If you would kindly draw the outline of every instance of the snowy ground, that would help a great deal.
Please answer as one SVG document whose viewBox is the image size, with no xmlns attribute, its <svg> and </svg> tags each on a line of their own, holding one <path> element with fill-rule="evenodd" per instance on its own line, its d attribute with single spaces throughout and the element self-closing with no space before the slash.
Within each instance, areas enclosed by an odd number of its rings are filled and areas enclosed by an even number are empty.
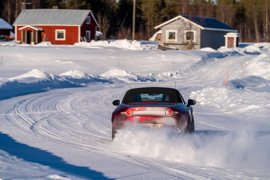
<svg viewBox="0 0 270 180">
<path fill-rule="evenodd" d="M 0 179 L 54 179 L 58 180 L 83 179 L 190 179 L 270 179 L 270 123 L 268 114 L 270 113 L 270 44 L 262 43 L 232 50 L 222 48 L 217 51 L 207 48 L 197 51 L 162 51 L 155 49 L 155 44 L 123 41 L 102 42 L 87 44 L 79 44 L 75 46 L 54 46 L 50 45 L 28 46 L 0 43 Z M 192 135 L 177 135 L 167 129 L 156 131 L 137 126 L 131 126 L 117 134 L 115 141 L 111 142 L 111 129 L 110 116 L 114 108 L 111 103 L 115 99 L 121 99 L 127 89 L 144 86 L 157 86 L 176 87 L 183 95 L 185 99 L 192 98 L 198 101 L 194 108 L 196 132 Z"/>
</svg>

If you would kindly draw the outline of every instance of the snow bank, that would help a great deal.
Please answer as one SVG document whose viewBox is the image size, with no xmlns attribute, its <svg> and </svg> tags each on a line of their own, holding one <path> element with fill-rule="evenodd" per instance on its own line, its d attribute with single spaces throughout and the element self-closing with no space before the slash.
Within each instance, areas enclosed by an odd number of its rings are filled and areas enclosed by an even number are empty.
<svg viewBox="0 0 270 180">
<path fill-rule="evenodd" d="M 255 76 L 247 76 L 247 77 L 240 79 L 234 79 L 229 81 L 230 85 L 233 87 L 247 90 L 255 92 L 270 92 L 270 80 L 267 80 L 261 77 Z"/>
<path fill-rule="evenodd" d="M 68 71 L 59 75 L 59 77 L 63 79 L 65 81 L 71 82 L 71 83 L 76 85 L 83 86 L 90 83 L 110 83 L 110 80 L 103 78 L 103 77 L 90 74 L 76 70 L 71 70 L 69 71 Z"/>
<path fill-rule="evenodd" d="M 46 42 L 42 42 L 38 44 L 35 45 L 37 46 L 51 46 L 53 44 L 51 42 L 47 41 Z"/>
<path fill-rule="evenodd" d="M 218 51 L 214 49 L 209 47 L 207 47 L 199 49 L 202 51 L 209 52 L 218 52 Z"/>
<path fill-rule="evenodd" d="M 160 80 L 164 80 L 172 78 L 174 78 L 174 79 L 182 77 L 183 74 L 178 71 L 174 71 L 176 72 L 163 72 L 158 74 L 157 76 Z"/>
<path fill-rule="evenodd" d="M 247 76 L 257 76 L 270 80 L 270 61 L 269 57 L 265 54 L 260 54 L 262 55 L 257 56 L 252 59 L 252 61 L 247 62 L 243 67 L 246 72 L 245 72 Z"/>
<path fill-rule="evenodd" d="M 238 80 L 231 80 L 227 86 L 221 87 L 207 87 L 200 90 L 191 92 L 190 97 L 196 100 L 201 106 L 214 108 L 221 113 L 226 112 L 231 114 L 235 113 L 240 115 L 244 113 L 252 113 L 253 119 L 250 115 L 243 120 L 248 121 L 256 123 L 260 120 L 264 119 L 264 114 L 267 114 L 267 108 L 270 108 L 270 102 L 264 96 L 270 96 L 270 89 L 269 82 L 263 83 L 265 80 L 259 78 L 253 77 L 249 77 L 244 79 Z M 256 127 L 248 127 L 246 126 L 242 128 L 248 128 L 252 129 Z M 253 101 L 255 97 L 256 101 Z M 253 93 L 256 92 L 256 94 Z"/>
<path fill-rule="evenodd" d="M 76 79 L 85 79 L 92 78 L 93 76 L 84 72 L 83 72 L 76 70 L 71 70 L 61 74 L 60 75 L 60 76 L 73 78 Z"/>
<path fill-rule="evenodd" d="M 108 40 L 104 41 L 100 40 L 98 41 L 92 40 L 90 43 L 84 42 L 74 44 L 77 46 L 88 47 L 115 47 L 124 49 L 135 50 L 142 50 L 157 49 L 158 47 L 158 43 L 154 42 L 144 41 L 135 41 L 137 40 L 132 41 L 130 40 L 125 39 L 121 40 Z"/>
<path fill-rule="evenodd" d="M 97 76 L 89 75 L 85 73 L 77 71 L 69 71 L 65 73 L 58 75 L 49 74 L 45 72 L 35 69 L 21 75 L 3 80 L 0 83 L 0 100 L 15 96 L 23 95 L 31 93 L 34 93 L 46 91 L 52 89 L 62 88 L 81 87 L 89 83 L 109 83 L 109 80 L 102 78 Z"/>
<path fill-rule="evenodd" d="M 109 46 L 113 47 L 124 48 L 125 48 L 133 50 L 138 50 L 142 49 L 140 42 L 136 41 L 130 41 L 126 39 L 122 40 L 110 41 Z"/>
<path fill-rule="evenodd" d="M 107 71 L 99 76 L 90 74 L 76 70 L 72 70 L 56 75 L 51 74 L 35 69 L 18 76 L 13 77 L 6 79 L 0 79 L 0 100 L 15 96 L 23 95 L 31 93 L 43 92 L 52 89 L 66 88 L 77 87 L 82 87 L 86 85 L 92 83 L 108 83 L 119 82 L 119 81 L 131 83 L 132 82 L 149 82 L 158 81 L 153 74 L 145 75 L 137 75 L 134 73 L 130 73 L 126 71 L 119 69 L 112 69 Z"/>
<path fill-rule="evenodd" d="M 101 41 L 103 40 L 97 41 L 93 40 L 87 45 L 92 46 L 99 46 L 104 47 L 109 46 L 109 43 L 111 42 L 107 41 Z"/>
<path fill-rule="evenodd" d="M 118 80 L 126 82 L 149 82 L 158 81 L 154 76 L 153 74 L 145 75 L 136 75 L 135 73 L 124 71 L 126 70 L 118 69 L 111 69 L 105 72 L 106 73 L 101 74 L 101 77 L 103 77 L 107 79 L 111 79 Z"/>
<path fill-rule="evenodd" d="M 16 81 L 22 83 L 34 83 L 40 81 L 47 81 L 52 80 L 56 78 L 54 75 L 50 74 L 47 73 L 36 69 L 34 69 L 24 74 L 10 78 L 9 77 L 9 81 Z"/>
<path fill-rule="evenodd" d="M 263 51 L 268 50 L 270 46 L 270 44 L 268 43 L 258 43 L 254 44 L 247 44 L 246 46 L 235 48 L 231 48 L 221 47 L 217 50 L 221 53 L 222 53 L 227 56 L 236 55 L 259 55 L 263 53 Z"/>
<path fill-rule="evenodd" d="M 208 87 L 201 90 L 196 91 L 192 91 L 190 97 L 194 99 L 196 99 L 197 102 L 204 106 L 211 106 L 213 107 L 220 108 L 224 107 L 224 104 L 230 104 L 230 106 L 235 106 L 236 104 L 232 102 L 232 98 L 229 98 L 233 96 L 231 91 L 229 89 L 220 87 L 221 88 L 209 87 Z"/>
<path fill-rule="evenodd" d="M 248 45 L 250 46 L 246 46 L 245 49 L 244 47 L 242 51 L 247 54 L 249 54 L 256 55 L 261 54 L 261 48 L 255 45 Z"/>
</svg>

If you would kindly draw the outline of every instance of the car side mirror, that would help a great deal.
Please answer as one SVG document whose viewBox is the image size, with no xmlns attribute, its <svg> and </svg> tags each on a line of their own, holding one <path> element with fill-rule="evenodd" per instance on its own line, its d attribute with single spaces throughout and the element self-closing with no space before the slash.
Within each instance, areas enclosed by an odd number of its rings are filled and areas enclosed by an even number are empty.
<svg viewBox="0 0 270 180">
<path fill-rule="evenodd" d="M 121 105 L 120 104 L 120 100 L 115 100 L 111 103 L 115 106 Z"/>
<path fill-rule="evenodd" d="M 196 101 L 192 99 L 188 99 L 187 107 L 191 107 L 189 106 L 194 105 L 196 104 Z"/>
</svg>

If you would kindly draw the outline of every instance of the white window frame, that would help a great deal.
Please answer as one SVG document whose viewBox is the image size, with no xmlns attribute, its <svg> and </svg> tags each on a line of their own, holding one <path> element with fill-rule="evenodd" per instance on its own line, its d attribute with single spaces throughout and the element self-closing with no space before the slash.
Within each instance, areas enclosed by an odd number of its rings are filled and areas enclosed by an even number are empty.
<svg viewBox="0 0 270 180">
<path fill-rule="evenodd" d="M 166 42 L 177 42 L 177 31 L 175 30 L 166 30 Z M 175 39 L 169 39 L 169 34 L 171 33 L 175 33 Z"/>
<path fill-rule="evenodd" d="M 55 39 L 58 40 L 62 40 L 62 41 L 66 40 L 66 30 L 64 29 L 56 29 L 55 32 Z M 59 32 L 63 33 L 64 37 L 62 38 L 58 38 L 58 34 Z"/>
<path fill-rule="evenodd" d="M 86 24 L 91 24 L 91 17 L 89 16 L 87 16 L 86 20 Z"/>
<path fill-rule="evenodd" d="M 196 42 L 196 31 L 192 30 L 185 30 L 184 33 L 184 38 L 185 42 L 190 42 L 193 41 L 191 42 Z M 186 32 L 187 33 L 188 32 L 193 32 L 193 40 L 187 40 Z"/>
<path fill-rule="evenodd" d="M 87 30 L 86 30 L 85 34 L 87 42 L 88 41 L 92 40 L 91 39 L 91 31 Z M 89 35 L 89 36 L 88 37 L 88 35 Z"/>
</svg>

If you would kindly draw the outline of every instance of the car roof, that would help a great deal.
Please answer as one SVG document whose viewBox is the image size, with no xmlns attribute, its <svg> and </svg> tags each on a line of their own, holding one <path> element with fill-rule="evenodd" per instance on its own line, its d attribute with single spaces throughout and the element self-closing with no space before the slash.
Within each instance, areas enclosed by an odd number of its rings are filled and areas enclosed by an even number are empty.
<svg viewBox="0 0 270 180">
<path fill-rule="evenodd" d="M 153 93 L 162 92 L 167 93 L 165 92 L 170 92 L 179 93 L 179 91 L 177 89 L 165 87 L 142 87 L 140 88 L 134 88 L 127 91 L 126 93 L 130 93 L 135 92 L 133 93 L 137 92 L 136 93 L 144 92 L 148 93 L 149 92 Z"/>
<path fill-rule="evenodd" d="M 140 88 L 134 88 L 127 91 L 124 97 L 122 102 L 125 104 L 127 104 L 133 102 L 134 102 L 134 97 L 137 95 L 135 94 L 152 93 L 156 93 L 171 94 L 173 98 L 174 96 L 175 101 L 179 102 L 183 102 L 184 101 L 181 95 L 177 89 L 164 87 L 144 87 Z"/>
</svg>

